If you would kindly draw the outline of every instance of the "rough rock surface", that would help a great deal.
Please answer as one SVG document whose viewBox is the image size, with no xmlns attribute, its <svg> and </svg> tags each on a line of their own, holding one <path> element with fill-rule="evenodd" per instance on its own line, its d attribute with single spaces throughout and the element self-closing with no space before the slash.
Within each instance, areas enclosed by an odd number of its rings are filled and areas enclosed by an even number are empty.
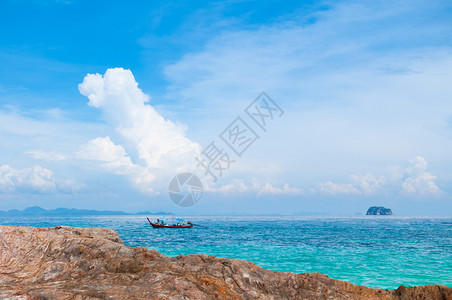
<svg viewBox="0 0 452 300">
<path fill-rule="evenodd" d="M 8 226 L 0 226 L 0 299 L 452 299 L 452 288 L 436 285 L 406 288 L 402 286 L 396 290 L 371 289 L 332 279 L 319 273 L 307 273 L 303 274 L 283 273 L 266 270 L 248 261 L 218 258 L 205 255 L 192 255 L 173 257 L 167 257 L 155 251 L 140 247 L 132 248 L 125 246 L 115 231 L 102 228 L 78 228 L 61 226 L 54 228 L 43 228 Z"/>
<path fill-rule="evenodd" d="M 391 215 L 393 214 L 391 209 L 380 206 L 371 206 L 367 211 L 366 215 Z"/>
</svg>

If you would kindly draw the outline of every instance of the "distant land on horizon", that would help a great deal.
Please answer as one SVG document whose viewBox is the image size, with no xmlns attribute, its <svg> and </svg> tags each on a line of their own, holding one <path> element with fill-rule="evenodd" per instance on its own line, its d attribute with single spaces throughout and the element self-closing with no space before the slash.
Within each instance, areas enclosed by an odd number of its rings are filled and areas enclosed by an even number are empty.
<svg viewBox="0 0 452 300">
<path fill-rule="evenodd" d="M 72 208 L 60 208 L 48 210 L 37 206 L 29 207 L 21 211 L 16 209 L 5 211 L 0 211 L 0 216 L 89 216 L 112 215 L 170 215 L 173 213 L 165 212 L 151 212 L 147 211 L 134 213 L 129 213 L 121 211 L 110 211 L 106 210 L 102 211 L 96 210 L 78 209 Z"/>
<path fill-rule="evenodd" d="M 87 209 L 65 208 L 64 207 L 53 209 L 45 209 L 39 206 L 33 206 L 22 209 L 24 210 L 13 209 L 5 211 L 0 211 L 0 217 L 17 216 L 109 216 L 132 215 L 171 215 L 174 213 L 159 211 L 155 212 L 145 211 L 133 213 L 133 212 Z M 271 213 L 229 212 L 225 212 L 214 214 L 210 213 L 204 214 L 189 214 L 185 213 L 184 215 L 197 216 L 322 216 L 327 217 L 335 215 L 330 213 L 314 211 L 298 211 L 290 214 L 276 213 Z M 366 214 L 361 212 L 357 212 L 349 215 L 342 215 L 345 216 L 365 216 Z"/>
<path fill-rule="evenodd" d="M 0 217 L 5 216 L 102 216 L 111 215 L 109 216 L 118 215 L 171 215 L 174 213 L 161 211 L 153 212 L 146 211 L 134 213 L 130 213 L 122 211 L 97 210 L 66 208 L 60 208 L 47 210 L 38 206 L 33 206 L 23 209 L 24 210 L 13 209 L 6 211 L 0 211 Z M 331 216 L 331 214 L 327 213 L 308 211 L 299 211 L 291 214 L 273 213 L 247 213 L 231 212 L 215 214 L 207 214 L 205 215 L 228 216 Z M 195 216 L 203 215 L 205 214 L 195 214 Z"/>
</svg>

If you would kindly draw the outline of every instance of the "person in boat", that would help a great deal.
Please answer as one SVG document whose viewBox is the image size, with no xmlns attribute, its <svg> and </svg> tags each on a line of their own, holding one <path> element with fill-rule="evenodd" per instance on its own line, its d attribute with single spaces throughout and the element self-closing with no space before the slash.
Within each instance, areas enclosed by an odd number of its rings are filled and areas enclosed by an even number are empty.
<svg viewBox="0 0 452 300">
<path fill-rule="evenodd" d="M 161 223 L 160 222 L 160 221 L 157 217 L 157 224 Z"/>
</svg>

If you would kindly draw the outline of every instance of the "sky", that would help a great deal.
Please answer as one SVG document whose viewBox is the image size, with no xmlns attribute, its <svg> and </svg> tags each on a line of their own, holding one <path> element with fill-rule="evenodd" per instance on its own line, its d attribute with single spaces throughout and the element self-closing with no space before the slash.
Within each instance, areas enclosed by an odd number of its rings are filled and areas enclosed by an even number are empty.
<svg viewBox="0 0 452 300">
<path fill-rule="evenodd" d="M 129 211 L 167 211 L 179 214 L 278 214 L 319 213 L 333 215 L 360 215 L 373 205 L 390 207 L 396 215 L 452 216 L 452 4 L 445 1 L 230 1 L 132 1 L 36 0 L 5 0 L 0 3 L 0 210 L 21 209 L 36 205 L 49 209 L 60 207 Z M 177 175 L 186 172 L 196 174 L 202 182 L 203 195 L 194 206 L 180 207 L 172 202 L 168 193 L 169 182 Z"/>
</svg>

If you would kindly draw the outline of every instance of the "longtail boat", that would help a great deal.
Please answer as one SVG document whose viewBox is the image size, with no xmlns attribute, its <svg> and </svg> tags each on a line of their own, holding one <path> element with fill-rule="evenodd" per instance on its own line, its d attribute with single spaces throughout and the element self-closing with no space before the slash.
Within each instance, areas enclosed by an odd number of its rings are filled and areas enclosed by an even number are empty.
<svg viewBox="0 0 452 300">
<path fill-rule="evenodd" d="M 169 224 L 154 223 L 149 220 L 149 218 L 147 218 L 148 221 L 153 228 L 192 228 L 193 226 L 193 224 L 189 222 L 186 225 L 178 224 L 169 225 Z M 183 222 L 183 221 L 181 218 L 180 220 Z M 177 220 L 179 220 L 178 218 Z"/>
</svg>

